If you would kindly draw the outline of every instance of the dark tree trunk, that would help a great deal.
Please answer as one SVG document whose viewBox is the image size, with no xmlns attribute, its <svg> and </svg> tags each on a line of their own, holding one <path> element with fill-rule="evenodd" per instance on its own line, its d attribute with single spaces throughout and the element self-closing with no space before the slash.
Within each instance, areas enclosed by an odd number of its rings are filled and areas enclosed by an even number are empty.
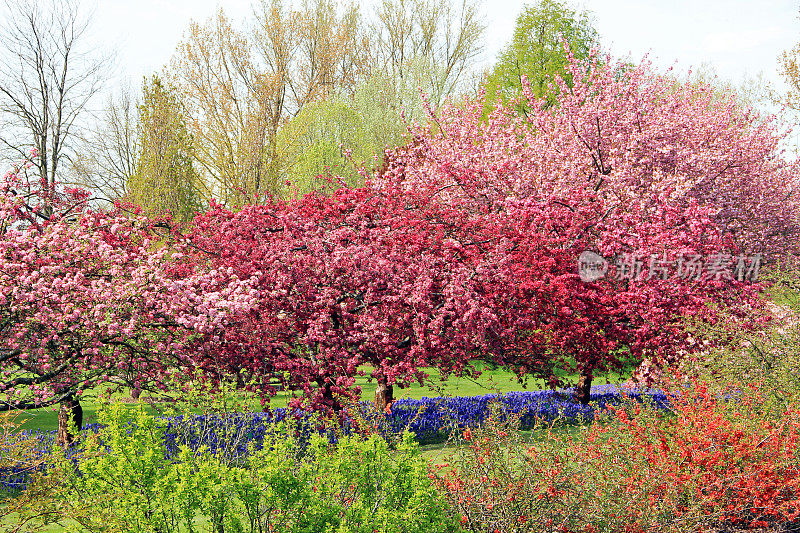
<svg viewBox="0 0 800 533">
<path fill-rule="evenodd" d="M 377 411 L 385 411 L 387 406 L 393 402 L 393 386 L 388 384 L 385 377 L 378 378 L 377 388 L 375 394 L 375 399 L 374 406 Z"/>
<path fill-rule="evenodd" d="M 323 392 L 322 396 L 324 401 L 325 405 L 329 406 L 335 413 L 342 411 L 342 405 L 334 395 L 330 384 L 319 381 L 318 382 Z"/>
<path fill-rule="evenodd" d="M 70 396 L 61 403 L 58 418 L 57 443 L 65 447 L 71 445 L 75 439 L 75 434 L 72 433 L 72 423 L 77 431 L 82 430 L 83 412 L 78 399 L 74 396 Z"/>
<path fill-rule="evenodd" d="M 579 377 L 578 383 L 575 388 L 574 396 L 576 400 L 585 405 L 589 403 L 591 386 L 593 377 L 591 370 L 581 370 Z"/>
</svg>

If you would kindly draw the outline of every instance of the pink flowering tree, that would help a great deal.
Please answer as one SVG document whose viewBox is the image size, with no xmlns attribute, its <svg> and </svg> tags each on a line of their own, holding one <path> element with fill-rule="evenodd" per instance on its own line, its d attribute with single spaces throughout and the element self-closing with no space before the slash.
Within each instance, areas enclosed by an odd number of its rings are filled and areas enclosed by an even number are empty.
<svg viewBox="0 0 800 533">
<path fill-rule="evenodd" d="M 363 364 L 370 365 L 378 386 L 375 403 L 381 408 L 392 400 L 393 387 L 424 378 L 421 368 L 436 367 L 445 373 L 465 371 L 471 359 L 482 358 L 500 362 L 522 373 L 553 379 L 555 367 L 580 372 L 579 399 L 586 401 L 594 372 L 622 367 L 628 360 L 647 357 L 664 362 L 675 362 L 690 343 L 677 317 L 687 314 L 714 317 L 706 303 L 747 305 L 754 293 L 746 283 L 720 276 L 668 279 L 654 269 L 653 276 L 617 280 L 615 266 L 609 266 L 609 277 L 586 282 L 577 273 L 577 260 L 582 250 L 593 249 L 606 256 L 629 251 L 661 258 L 668 253 L 712 255 L 731 249 L 705 207 L 678 205 L 662 197 L 655 204 L 610 208 L 593 192 L 575 188 L 562 197 L 509 199 L 480 206 L 482 195 L 472 196 L 469 172 L 450 174 L 463 194 L 458 202 L 441 200 L 444 187 L 420 186 L 404 190 L 391 186 L 407 168 L 397 162 L 384 175 L 383 185 L 341 190 L 330 197 L 310 195 L 293 202 L 275 201 L 233 212 L 218 208 L 197 219 L 193 242 L 215 269 L 244 278 L 258 278 L 259 309 L 226 333 L 229 351 L 219 359 L 229 366 L 220 370 L 220 376 L 244 368 L 266 394 L 274 394 L 276 380 L 286 389 L 303 391 L 315 407 L 338 407 L 337 395 L 358 392 L 351 387 Z"/>
<path fill-rule="evenodd" d="M 163 378 L 182 369 L 195 370 L 197 364 L 189 347 L 205 346 L 207 353 L 223 334 L 229 317 L 249 309 L 256 295 L 247 283 L 194 266 L 179 265 L 182 254 L 181 244 L 169 245 L 155 233 L 149 220 L 117 211 L 105 213 L 75 208 L 87 196 L 80 191 L 68 191 L 56 201 L 40 202 L 35 190 L 15 168 L 0 185 L 0 400 L 0 411 L 38 408 L 60 403 L 59 438 L 63 443 L 70 439 L 67 426 L 70 415 L 81 425 L 80 396 L 85 390 L 116 377 L 126 376 L 132 388 L 163 384 Z"/>
<path fill-rule="evenodd" d="M 475 200 L 484 205 L 508 198 L 562 196 L 575 187 L 593 191 L 610 205 L 627 205 L 633 202 L 654 202 L 663 196 L 687 206 L 693 201 L 709 208 L 724 236 L 730 235 L 744 253 L 762 253 L 767 261 L 796 251 L 800 226 L 797 189 L 800 178 L 800 162 L 786 157 L 781 146 L 789 133 L 777 119 L 740 104 L 734 96 L 719 98 L 711 85 L 681 82 L 654 72 L 646 61 L 634 67 L 605 58 L 591 57 L 585 62 L 571 58 L 567 69 L 574 84 L 570 87 L 560 80 L 556 105 L 548 106 L 525 89 L 528 111 L 521 116 L 511 107 L 496 106 L 488 120 L 481 120 L 482 102 L 476 101 L 442 107 L 436 117 L 437 131 L 418 129 L 412 144 L 395 155 L 412 163 L 401 163 L 405 187 L 449 187 L 456 172 Z M 459 199 L 464 193 L 452 186 L 440 193 L 442 198 Z"/>
<path fill-rule="evenodd" d="M 481 101 L 445 107 L 436 115 L 437 131 L 418 129 L 412 143 L 390 155 L 374 186 L 412 191 L 462 213 L 452 226 L 460 241 L 473 248 L 474 268 L 485 276 L 494 312 L 502 325 L 496 356 L 521 374 L 534 373 L 555 382 L 554 367 L 580 373 L 577 396 L 585 402 L 595 372 L 623 366 L 624 361 L 649 359 L 657 365 L 669 364 L 700 347 L 682 328 L 682 316 L 698 316 L 715 321 L 714 305 L 732 306 L 741 316 L 759 306 L 755 285 L 734 278 L 737 265 L 751 269 L 757 252 L 768 258 L 797 251 L 797 164 L 784 161 L 779 150 L 782 134 L 775 124 L 730 100 L 714 98 L 710 87 L 676 83 L 652 72 L 645 63 L 635 68 L 592 58 L 588 62 L 569 61 L 573 87 L 562 86 L 555 106 L 546 106 L 526 91 L 530 111 L 521 115 L 499 104 L 486 122 L 481 119 Z M 605 276 L 585 283 L 578 274 L 578 257 L 588 249 L 611 261 Z M 701 258 L 700 271 L 687 273 L 688 259 Z M 637 260 L 628 265 L 612 262 L 627 253 Z M 627 267 L 636 269 L 636 276 L 624 276 Z"/>
</svg>

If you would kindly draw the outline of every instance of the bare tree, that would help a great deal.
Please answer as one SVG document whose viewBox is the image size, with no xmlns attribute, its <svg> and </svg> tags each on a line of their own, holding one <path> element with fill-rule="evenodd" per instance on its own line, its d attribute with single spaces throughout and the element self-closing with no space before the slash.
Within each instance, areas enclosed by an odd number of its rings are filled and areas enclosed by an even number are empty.
<svg viewBox="0 0 800 533">
<path fill-rule="evenodd" d="M 420 86 L 428 92 L 432 102 L 437 105 L 445 98 L 457 92 L 466 80 L 474 60 L 482 51 L 485 26 L 481 20 L 477 0 L 383 0 L 376 10 L 376 19 L 372 29 L 375 41 L 374 58 L 376 67 L 385 69 L 390 78 L 403 85 Z"/>
<path fill-rule="evenodd" d="M 39 155 L 34 161 L 34 168 L 43 188 L 53 195 L 61 174 L 78 151 L 75 144 L 82 136 L 77 135 L 81 119 L 91 99 L 99 92 L 109 59 L 98 59 L 94 51 L 84 46 L 89 17 L 83 16 L 75 0 L 6 0 L 6 18 L 0 36 L 0 56 L 7 70 L 0 79 L 0 146 L 8 157 L 16 159 L 28 156 L 30 148 L 35 148 Z"/>
<path fill-rule="evenodd" d="M 87 132 L 84 140 L 86 149 L 72 160 L 71 168 L 77 184 L 90 190 L 101 199 L 111 202 L 123 198 L 128 194 L 127 185 L 136 172 L 141 145 L 139 130 L 139 102 L 128 87 L 124 87 L 118 94 L 109 97 L 96 123 L 96 127 Z"/>
<path fill-rule="evenodd" d="M 259 192 L 280 192 L 281 184 L 277 171 L 279 152 L 275 138 L 283 124 L 298 114 L 304 106 L 340 92 L 352 94 L 361 76 L 366 72 L 368 43 L 355 5 L 339 6 L 332 0 L 310 0 L 298 9 L 280 0 L 264 0 L 256 7 L 252 31 L 237 30 L 222 9 L 205 24 L 193 23 L 178 48 L 168 71 L 168 80 L 176 86 L 190 115 L 189 128 L 194 138 L 197 166 L 207 183 L 206 198 L 218 197 L 230 205 L 239 205 L 254 200 Z"/>
<path fill-rule="evenodd" d="M 292 8 L 289 1 L 285 6 L 282 0 L 261 0 L 260 8 L 256 10 L 255 44 L 263 63 L 261 68 L 280 78 L 283 98 L 280 111 L 281 119 L 296 116 L 305 104 L 319 101 L 332 94 L 342 93 L 352 95 L 358 83 L 369 77 L 372 66 L 369 62 L 370 42 L 357 4 L 324 0 L 305 0 L 299 9 Z"/>
<path fill-rule="evenodd" d="M 177 87 L 181 98 L 191 117 L 190 128 L 196 143 L 196 159 L 206 181 L 205 198 L 217 197 L 232 205 L 243 205 L 256 193 L 271 188 L 268 172 L 269 162 L 265 156 L 269 150 L 271 124 L 276 120 L 275 102 L 279 80 L 257 69 L 251 50 L 252 44 L 248 35 L 235 29 L 221 8 L 216 16 L 203 24 L 192 22 L 170 65 L 168 81 Z"/>
</svg>

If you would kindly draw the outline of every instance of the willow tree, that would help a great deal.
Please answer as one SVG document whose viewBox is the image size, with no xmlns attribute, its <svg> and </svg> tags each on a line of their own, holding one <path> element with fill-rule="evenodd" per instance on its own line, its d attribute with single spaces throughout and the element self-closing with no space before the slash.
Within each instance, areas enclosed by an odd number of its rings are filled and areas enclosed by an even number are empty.
<svg viewBox="0 0 800 533">
<path fill-rule="evenodd" d="M 301 194 L 310 190 L 360 184 L 364 172 L 371 172 L 383 164 L 386 151 L 406 142 L 408 126 L 429 120 L 428 105 L 434 108 L 462 91 L 483 43 L 484 28 L 475 1 L 385 0 L 376 7 L 374 15 L 368 22 L 368 53 L 350 84 L 341 84 L 328 90 L 326 99 L 307 103 L 280 128 L 277 139 L 280 174 L 290 182 L 288 194 Z"/>
<path fill-rule="evenodd" d="M 386 89 L 389 82 L 380 74 L 358 85 L 353 95 L 336 94 L 322 101 L 308 104 L 291 120 L 282 127 L 277 136 L 281 174 L 287 181 L 286 193 L 291 196 L 301 195 L 312 190 L 329 190 L 343 185 L 350 186 L 362 185 L 364 172 L 370 173 L 383 164 L 385 151 L 405 142 L 409 120 L 424 118 L 421 104 L 402 111 L 398 95 Z"/>
</svg>

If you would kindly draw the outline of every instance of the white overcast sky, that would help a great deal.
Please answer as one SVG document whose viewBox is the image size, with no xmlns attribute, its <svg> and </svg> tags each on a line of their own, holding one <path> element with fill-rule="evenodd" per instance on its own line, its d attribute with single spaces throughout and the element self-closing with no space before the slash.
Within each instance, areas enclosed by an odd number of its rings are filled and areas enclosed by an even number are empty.
<svg viewBox="0 0 800 533">
<path fill-rule="evenodd" d="M 635 61 L 647 53 L 658 66 L 668 66 L 676 62 L 682 68 L 709 63 L 723 77 L 738 84 L 745 76 L 753 76 L 761 72 L 769 80 L 777 80 L 777 56 L 800 40 L 799 0 L 578 0 L 571 5 L 592 10 L 603 44 L 616 56 L 631 56 Z M 191 20 L 205 21 L 221 6 L 232 18 L 242 20 L 250 14 L 252 1 L 246 0 L 95 0 L 93 40 L 103 49 L 114 48 L 118 51 L 118 72 L 136 86 L 144 75 L 157 71 L 167 62 Z M 487 25 L 486 46 L 483 61 L 488 65 L 510 38 L 516 18 L 526 3 L 519 0 L 483 0 L 484 17 Z M 363 0 L 363 7 L 370 10 L 375 0 Z"/>
</svg>

